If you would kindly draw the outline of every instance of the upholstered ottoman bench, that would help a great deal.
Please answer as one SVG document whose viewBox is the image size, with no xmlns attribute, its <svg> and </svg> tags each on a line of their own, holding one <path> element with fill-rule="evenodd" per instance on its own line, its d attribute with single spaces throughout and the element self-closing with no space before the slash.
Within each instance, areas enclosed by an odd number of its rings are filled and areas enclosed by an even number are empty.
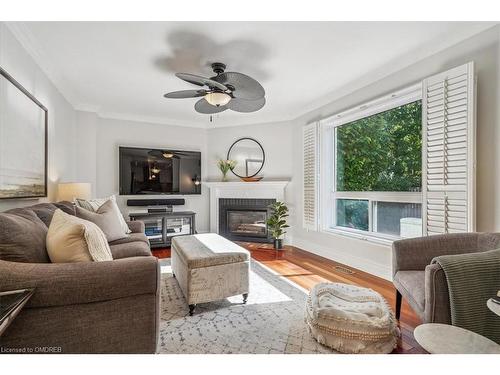
<svg viewBox="0 0 500 375">
<path fill-rule="evenodd" d="M 249 291 L 250 254 L 247 250 L 228 240 L 214 233 L 212 233 L 173 237 L 171 260 L 173 273 L 176 278 L 189 306 L 190 315 L 192 315 L 197 304 L 216 301 L 239 294 L 243 294 L 243 303 L 246 303 Z"/>
<path fill-rule="evenodd" d="M 391 309 L 380 294 L 370 289 L 339 283 L 319 283 L 313 287 L 307 300 L 305 320 L 311 333 L 318 342 L 340 352 L 347 353 L 389 353 L 397 346 L 397 339 L 400 333 Z"/>
</svg>

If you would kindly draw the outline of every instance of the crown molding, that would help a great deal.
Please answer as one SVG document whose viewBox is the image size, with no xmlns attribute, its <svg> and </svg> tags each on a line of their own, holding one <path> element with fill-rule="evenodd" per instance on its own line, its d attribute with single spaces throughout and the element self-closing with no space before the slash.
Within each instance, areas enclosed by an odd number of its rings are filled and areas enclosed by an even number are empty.
<svg viewBox="0 0 500 375">
<path fill-rule="evenodd" d="M 201 119 L 198 121 L 192 121 L 182 120 L 164 116 L 151 116 L 121 112 L 112 112 L 104 111 L 100 105 L 79 102 L 75 93 L 71 86 L 61 73 L 54 61 L 50 59 L 43 49 L 37 42 L 36 38 L 22 21 L 3 22 L 8 29 L 40 68 L 44 72 L 55 87 L 76 111 L 88 112 L 95 113 L 99 118 L 150 123 L 153 124 L 177 126 L 210 129 L 214 127 L 223 127 L 244 126 L 275 122 L 291 121 L 293 117 L 287 116 L 287 119 L 275 117 L 271 119 L 257 123 L 249 119 L 245 121 L 237 120 L 228 120 L 218 121 L 217 116 L 212 124 L 205 119 Z"/>
<path fill-rule="evenodd" d="M 209 130 L 213 129 L 229 127 L 254 126 L 294 122 L 296 118 L 274 119 L 258 122 L 252 121 L 236 123 L 229 119 L 222 123 L 216 120 L 210 124 L 206 118 L 196 122 L 177 119 L 170 117 L 157 116 L 137 115 L 129 113 L 100 111 L 100 108 L 90 105 L 78 105 L 75 109 L 79 111 L 93 113 L 98 117 L 104 119 L 138 122 L 153 124 L 175 126 L 197 128 L 205 129 Z"/>
<path fill-rule="evenodd" d="M 194 122 L 165 117 L 153 116 L 137 115 L 126 113 L 108 112 L 102 111 L 97 111 L 96 113 L 99 118 L 105 119 L 120 120 L 125 121 L 140 122 L 154 124 L 185 127 L 200 128 L 206 129 L 210 127 L 203 122 Z"/>
<path fill-rule="evenodd" d="M 52 61 L 38 44 L 35 37 L 33 35 L 23 22 L 5 22 L 5 25 L 35 62 L 46 75 L 55 87 L 68 102 L 74 107 L 77 101 L 74 91 L 60 72 L 53 60 Z"/>
<path fill-rule="evenodd" d="M 298 111 L 292 112 L 291 117 L 296 120 L 312 112 L 314 112 L 338 100 L 379 81 L 402 70 L 420 62 L 436 54 L 454 46 L 488 30 L 496 29 L 500 31 L 500 25 L 496 22 L 484 22 L 484 26 L 480 27 L 473 31 L 466 31 L 449 34 L 441 39 L 436 43 L 432 43 L 413 50 L 388 62 L 377 68 L 372 70 L 358 78 L 320 98 L 311 102 L 303 107 Z"/>
<path fill-rule="evenodd" d="M 301 107 L 296 111 L 291 111 L 285 116 L 274 116 L 262 121 L 257 122 L 249 120 L 219 120 L 215 118 L 214 122 L 203 125 L 204 121 L 197 122 L 161 117 L 153 117 L 120 113 L 104 113 L 99 116 L 105 118 L 147 122 L 159 124 L 170 124 L 174 123 L 180 126 L 185 126 L 211 129 L 213 126 L 218 128 L 268 124 L 282 122 L 293 122 L 334 102 L 342 98 L 379 81 L 451 47 L 490 29 L 496 29 L 500 31 L 500 26 L 495 22 L 485 22 L 483 26 L 473 31 L 468 31 L 450 34 L 443 38 L 436 44 L 424 46 L 416 50 L 410 51 L 406 54 L 390 61 L 382 66 L 373 70 L 320 98 Z"/>
<path fill-rule="evenodd" d="M 256 125 L 279 122 L 293 122 L 334 102 L 352 93 L 377 82 L 393 74 L 487 30 L 496 28 L 500 30 L 498 23 L 485 22 L 483 27 L 479 27 L 475 30 L 455 33 L 442 38 L 437 44 L 428 45 L 412 51 L 389 62 L 380 67 L 373 70 L 320 98 L 300 107 L 295 111 L 288 112 L 286 116 L 276 116 L 257 122 L 241 118 L 237 120 L 229 119 L 216 119 L 211 123 L 205 120 L 194 121 L 182 120 L 160 116 L 151 116 L 135 114 L 102 111 L 102 106 L 79 102 L 73 89 L 57 67 L 56 63 L 50 59 L 36 41 L 36 39 L 23 22 L 4 22 L 7 27 L 35 61 L 66 100 L 72 105 L 75 110 L 96 113 L 100 118 L 168 125 L 210 129 L 214 127 L 228 127 Z"/>
<path fill-rule="evenodd" d="M 91 112 L 97 114 L 100 110 L 100 106 L 96 105 L 83 103 L 80 103 L 73 106 L 76 111 L 87 112 Z"/>
</svg>

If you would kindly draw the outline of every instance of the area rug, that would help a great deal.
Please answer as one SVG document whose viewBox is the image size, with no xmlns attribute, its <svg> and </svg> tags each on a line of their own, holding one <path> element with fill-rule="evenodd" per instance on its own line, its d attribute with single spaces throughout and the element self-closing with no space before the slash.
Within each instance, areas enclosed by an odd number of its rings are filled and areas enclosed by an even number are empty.
<svg viewBox="0 0 500 375">
<path fill-rule="evenodd" d="M 236 296 L 217 302 L 198 305 L 194 316 L 189 316 L 188 307 L 176 280 L 172 275 L 169 258 L 161 261 L 162 272 L 161 315 L 159 353 L 197 354 L 216 354 L 237 353 L 241 354 L 326 353 L 332 353 L 332 350 L 316 342 L 310 335 L 304 320 L 304 309 L 307 292 L 256 261 L 251 260 L 250 291 L 247 304 L 242 304 L 242 296 Z"/>
</svg>

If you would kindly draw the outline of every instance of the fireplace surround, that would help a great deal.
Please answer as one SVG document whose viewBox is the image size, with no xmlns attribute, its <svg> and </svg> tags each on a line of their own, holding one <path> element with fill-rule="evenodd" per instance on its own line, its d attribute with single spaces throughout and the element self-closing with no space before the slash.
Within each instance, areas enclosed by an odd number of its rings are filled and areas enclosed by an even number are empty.
<svg viewBox="0 0 500 375">
<path fill-rule="evenodd" d="M 265 202 L 260 205 L 260 213 L 265 207 L 266 212 L 268 204 L 277 201 L 286 201 L 285 196 L 285 189 L 289 182 L 286 180 L 267 180 L 265 179 L 258 182 L 228 181 L 229 182 L 213 181 L 204 182 L 204 186 L 208 187 L 210 191 L 210 232 L 220 234 L 229 238 L 229 234 L 223 234 L 223 227 L 220 221 L 221 217 L 219 210 L 221 209 L 219 202 L 222 199 L 234 199 L 238 200 L 243 199 L 249 199 L 249 202 L 256 202 L 264 200 Z M 253 240 L 246 236 L 237 236 L 240 240 L 247 241 L 269 242 L 269 234 L 264 240 L 260 235 Z M 227 222 L 227 211 L 222 218 L 223 222 Z M 233 207 L 234 212 L 239 208 Z M 245 205 L 243 209 L 249 208 Z M 261 221 L 260 219 L 255 221 Z"/>
<path fill-rule="evenodd" d="M 267 229 L 266 222 L 270 214 L 269 205 L 277 201 L 274 199 L 248 198 L 221 198 L 218 200 L 219 206 L 219 234 L 231 240 L 241 241 L 262 242 L 271 242 L 272 240 Z"/>
</svg>

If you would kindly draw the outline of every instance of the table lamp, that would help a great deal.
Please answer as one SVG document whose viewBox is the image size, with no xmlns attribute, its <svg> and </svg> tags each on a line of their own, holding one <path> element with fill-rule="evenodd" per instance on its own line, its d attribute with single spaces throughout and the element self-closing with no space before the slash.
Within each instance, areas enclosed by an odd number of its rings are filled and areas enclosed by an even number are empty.
<svg viewBox="0 0 500 375">
<path fill-rule="evenodd" d="M 58 193 L 57 197 L 58 201 L 68 201 L 73 202 L 76 198 L 83 199 L 91 199 L 91 183 L 58 183 Z"/>
</svg>

